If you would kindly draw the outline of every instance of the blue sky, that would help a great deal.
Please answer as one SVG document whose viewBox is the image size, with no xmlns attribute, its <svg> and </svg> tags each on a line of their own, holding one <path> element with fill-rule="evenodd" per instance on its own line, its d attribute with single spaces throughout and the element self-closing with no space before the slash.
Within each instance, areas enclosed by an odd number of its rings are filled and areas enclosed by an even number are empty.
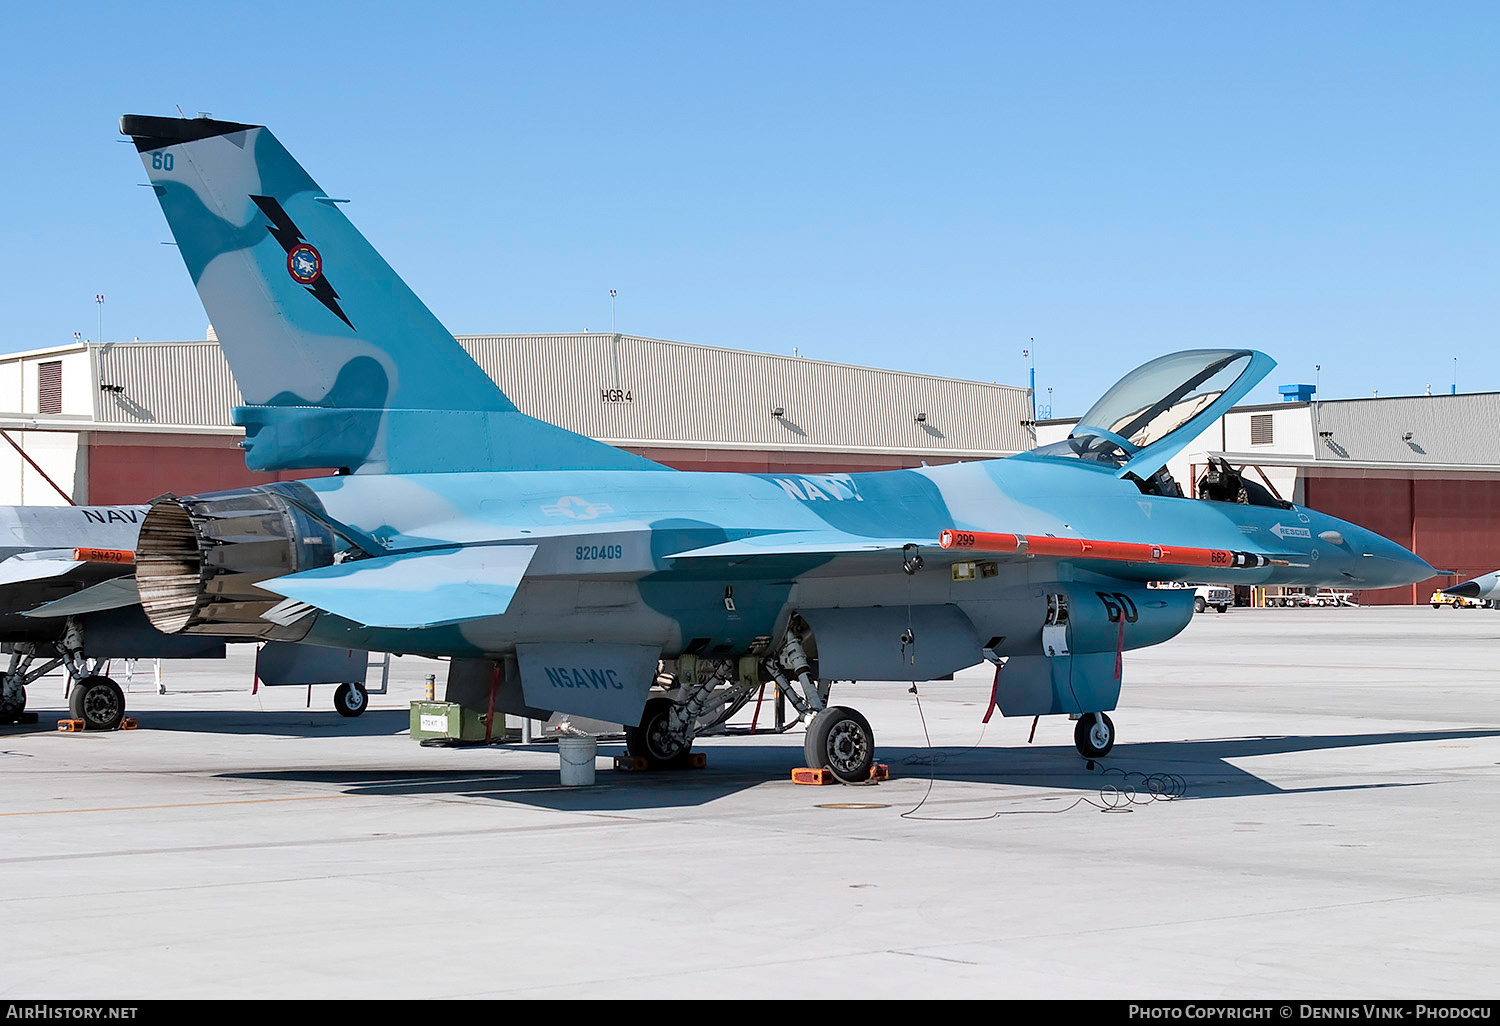
<svg viewBox="0 0 1500 1026">
<path fill-rule="evenodd" d="M 613 287 L 618 331 L 1024 385 L 1032 337 L 1039 394 L 1060 415 L 1079 414 L 1125 369 L 1172 349 L 1251 345 L 1281 363 L 1250 399 L 1274 402 L 1277 384 L 1318 379 L 1324 398 L 1448 391 L 1456 369 L 1460 391 L 1499 390 L 1500 188 L 1500 4 L 804 3 L 556 3 L 263 5 L 55 4 L 7 7 L 5 183 L 4 352 L 97 336 L 97 294 L 104 293 L 104 338 L 201 338 L 207 322 L 131 148 L 115 142 L 118 115 L 187 112 L 268 125 L 300 160 L 453 332 L 609 330 Z"/>
</svg>

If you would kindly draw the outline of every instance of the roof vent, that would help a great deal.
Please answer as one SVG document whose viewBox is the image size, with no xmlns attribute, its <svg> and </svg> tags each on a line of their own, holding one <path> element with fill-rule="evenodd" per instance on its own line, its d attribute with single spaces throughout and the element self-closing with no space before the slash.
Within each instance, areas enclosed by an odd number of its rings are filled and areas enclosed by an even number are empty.
<svg viewBox="0 0 1500 1026">
<path fill-rule="evenodd" d="M 1284 402 L 1307 402 L 1311 400 L 1315 392 L 1315 386 L 1310 384 L 1286 384 L 1278 387 Z"/>
</svg>

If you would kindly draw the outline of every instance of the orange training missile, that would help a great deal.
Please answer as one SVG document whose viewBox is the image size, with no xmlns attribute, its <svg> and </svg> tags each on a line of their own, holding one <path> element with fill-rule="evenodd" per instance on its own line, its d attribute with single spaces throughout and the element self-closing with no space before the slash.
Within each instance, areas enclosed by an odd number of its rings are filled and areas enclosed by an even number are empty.
<svg viewBox="0 0 1500 1026">
<path fill-rule="evenodd" d="M 1139 562 L 1186 566 L 1198 566 L 1228 569 L 1262 567 L 1276 562 L 1263 555 L 1237 551 L 1074 538 L 965 531 L 946 529 L 938 535 L 941 548 L 967 550 L 989 553 L 1096 559 L 1124 562 Z"/>
<path fill-rule="evenodd" d="M 134 560 L 134 550 L 107 549 L 78 547 L 73 550 L 73 557 L 74 561 L 119 564 L 132 564 Z"/>
</svg>

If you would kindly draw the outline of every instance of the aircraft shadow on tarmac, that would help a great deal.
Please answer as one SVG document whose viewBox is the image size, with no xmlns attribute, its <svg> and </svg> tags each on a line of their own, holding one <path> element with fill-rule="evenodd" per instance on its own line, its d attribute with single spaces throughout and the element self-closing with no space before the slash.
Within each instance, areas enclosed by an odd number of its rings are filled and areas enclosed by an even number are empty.
<svg viewBox="0 0 1500 1026">
<path fill-rule="evenodd" d="M 410 723 L 409 711 L 402 710 L 371 710 L 358 717 L 344 717 L 331 709 L 313 708 L 308 710 L 244 711 L 203 710 L 150 710 L 139 714 L 140 729 L 212 734 L 268 735 L 293 737 L 354 736 L 391 736 L 407 733 Z M 33 732 L 56 732 L 58 722 L 68 716 L 60 711 L 40 711 L 37 724 L 14 724 L 0 727 L 0 737 Z"/>
<path fill-rule="evenodd" d="M 1072 747 L 882 748 L 877 757 L 890 767 L 893 778 L 992 784 L 1001 787 L 1097 793 L 1108 787 L 1130 788 L 1145 797 L 1152 788 L 1181 789 L 1174 797 L 1194 799 L 1426 786 L 1438 780 L 1411 780 L 1421 772 L 1406 772 L 1401 780 L 1375 778 L 1362 783 L 1300 788 L 1282 788 L 1232 764 L 1231 760 L 1271 755 L 1416 742 L 1460 741 L 1500 737 L 1500 729 L 1378 733 L 1332 736 L 1275 736 L 1122 744 L 1090 769 Z M 353 795 L 446 796 L 495 799 L 562 811 L 623 811 L 697 806 L 770 781 L 790 785 L 790 770 L 802 763 L 799 734 L 784 744 L 717 746 L 710 740 L 699 747 L 709 758 L 706 769 L 647 773 L 598 771 L 596 787 L 562 787 L 557 768 L 536 769 L 533 756 L 547 752 L 544 745 L 468 747 L 453 752 L 458 767 L 439 770 L 297 770 L 226 774 L 225 778 L 329 784 Z M 848 801 L 880 801 L 880 784 L 857 788 L 820 790 Z M 600 741 L 600 758 L 623 753 L 623 744 Z M 1016 797 L 997 791 L 996 798 Z"/>
</svg>

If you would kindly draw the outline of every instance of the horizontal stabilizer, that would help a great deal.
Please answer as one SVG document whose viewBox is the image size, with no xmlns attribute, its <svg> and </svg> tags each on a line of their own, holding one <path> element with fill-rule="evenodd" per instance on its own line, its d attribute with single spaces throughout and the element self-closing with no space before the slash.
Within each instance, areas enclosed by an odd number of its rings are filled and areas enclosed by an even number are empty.
<svg viewBox="0 0 1500 1026">
<path fill-rule="evenodd" d="M 29 617 L 46 618 L 73 616 L 136 605 L 140 600 L 135 578 L 128 576 L 111 579 L 22 613 Z"/>
<path fill-rule="evenodd" d="M 79 561 L 68 558 L 37 558 L 37 554 L 28 554 L 24 556 L 14 556 L 0 563 L 0 585 L 40 580 L 60 576 L 81 565 Z M 71 557 L 72 549 L 56 550 L 59 555 L 64 554 Z"/>
<path fill-rule="evenodd" d="M 260 587 L 368 627 L 419 628 L 504 614 L 508 607 L 536 550 L 536 546 L 469 546 L 349 561 L 261 582 Z"/>
</svg>

